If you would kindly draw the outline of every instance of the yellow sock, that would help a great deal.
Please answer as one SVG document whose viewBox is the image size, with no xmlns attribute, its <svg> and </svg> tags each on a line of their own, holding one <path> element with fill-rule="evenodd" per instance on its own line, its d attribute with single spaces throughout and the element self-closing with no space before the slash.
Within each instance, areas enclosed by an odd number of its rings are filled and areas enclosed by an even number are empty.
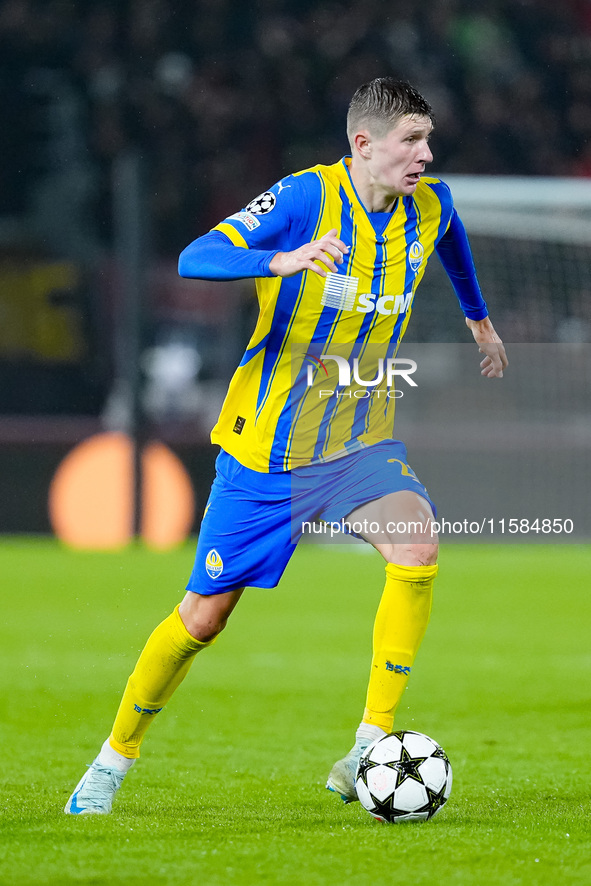
<svg viewBox="0 0 591 886">
<path fill-rule="evenodd" d="M 386 567 L 386 583 L 376 616 L 373 635 L 373 656 L 363 722 L 378 726 L 388 733 L 392 731 L 395 712 L 406 686 L 415 657 L 427 627 L 431 608 L 433 582 L 438 570 L 437 565 L 408 567 L 389 563 Z"/>
<path fill-rule="evenodd" d="M 190 635 L 181 619 L 178 607 L 156 628 L 149 638 L 127 683 L 108 742 L 117 752 L 128 758 L 138 758 L 140 753 L 140 745 L 147 729 L 154 717 L 163 707 L 187 674 L 197 652 L 215 641 L 200 642 Z"/>
</svg>

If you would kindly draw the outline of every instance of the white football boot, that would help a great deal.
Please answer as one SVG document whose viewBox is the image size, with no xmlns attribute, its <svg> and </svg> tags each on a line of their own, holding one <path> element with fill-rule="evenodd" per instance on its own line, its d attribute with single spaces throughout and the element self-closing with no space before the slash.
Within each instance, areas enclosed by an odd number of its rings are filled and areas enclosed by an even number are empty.
<svg viewBox="0 0 591 886">
<path fill-rule="evenodd" d="M 357 731 L 355 744 L 345 757 L 335 763 L 330 772 L 326 785 L 327 789 L 339 794 L 344 803 L 350 803 L 358 800 L 357 791 L 355 786 L 358 764 L 362 753 L 370 744 L 386 735 L 386 732 L 378 727 L 362 723 Z"/>
<path fill-rule="evenodd" d="M 64 808 L 64 812 L 71 815 L 90 814 L 100 814 L 105 815 L 111 813 L 113 797 L 120 787 L 126 773 L 114 767 L 108 767 L 100 764 L 98 756 L 79 782 Z"/>
</svg>

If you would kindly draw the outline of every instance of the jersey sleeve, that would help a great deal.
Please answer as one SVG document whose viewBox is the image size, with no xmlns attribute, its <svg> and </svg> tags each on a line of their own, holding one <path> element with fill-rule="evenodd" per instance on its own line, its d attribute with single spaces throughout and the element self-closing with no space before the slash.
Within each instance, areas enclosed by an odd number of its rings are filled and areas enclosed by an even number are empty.
<svg viewBox="0 0 591 886">
<path fill-rule="evenodd" d="M 284 251 L 290 251 L 306 242 L 304 235 L 307 225 L 307 214 L 312 203 L 313 191 L 319 190 L 320 186 L 317 178 L 312 172 L 287 176 L 251 201 L 246 207 L 225 219 L 213 229 L 224 233 L 235 245 L 253 249 Z"/>
<path fill-rule="evenodd" d="M 273 256 L 279 251 L 290 251 L 307 242 L 309 223 L 316 194 L 320 189 L 318 178 L 313 172 L 288 176 L 255 198 L 244 208 L 219 223 L 207 234 L 194 241 L 185 248 L 179 258 L 179 274 L 183 277 L 212 280 L 231 280 L 255 277 L 274 277 L 269 268 Z"/>
<path fill-rule="evenodd" d="M 178 266 L 179 275 L 186 278 L 225 281 L 257 277 L 273 276 L 268 266 L 278 250 L 254 250 L 237 247 L 225 233 L 214 229 L 191 243 L 180 254 Z"/>
<path fill-rule="evenodd" d="M 438 241 L 435 247 L 439 258 L 451 282 L 465 317 L 475 320 L 481 320 L 488 316 L 488 311 L 478 281 L 475 267 L 466 231 L 455 209 L 452 208 L 451 217 L 447 228 Z"/>
</svg>

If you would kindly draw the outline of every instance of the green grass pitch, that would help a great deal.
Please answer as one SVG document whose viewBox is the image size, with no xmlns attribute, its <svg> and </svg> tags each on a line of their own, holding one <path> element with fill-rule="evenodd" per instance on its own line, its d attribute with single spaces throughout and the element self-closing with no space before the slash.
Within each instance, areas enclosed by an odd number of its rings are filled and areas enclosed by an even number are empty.
<svg viewBox="0 0 591 886">
<path fill-rule="evenodd" d="M 50 540 L 0 540 L 3 613 L 0 629 L 0 745 L 1 749 L 0 884 L 37 884 L 250 884 L 369 886 L 419 884 L 586 884 L 591 882 L 589 743 L 591 548 L 582 546 L 449 546 L 442 549 L 431 624 L 397 717 L 397 727 L 422 730 L 443 744 L 453 764 L 454 785 L 449 803 L 435 820 L 423 824 L 379 825 L 357 804 L 345 806 L 323 787 L 332 762 L 348 750 L 363 707 L 373 616 L 384 579 L 380 556 L 348 545 L 300 548 L 277 591 L 248 590 L 217 645 L 199 656 L 189 677 L 150 729 L 141 760 L 127 778 L 111 816 L 74 818 L 61 813 L 68 795 L 109 730 L 122 688 L 147 634 L 178 600 L 193 560 L 192 546 L 162 555 L 138 547 L 116 554 L 71 553 Z"/>
</svg>

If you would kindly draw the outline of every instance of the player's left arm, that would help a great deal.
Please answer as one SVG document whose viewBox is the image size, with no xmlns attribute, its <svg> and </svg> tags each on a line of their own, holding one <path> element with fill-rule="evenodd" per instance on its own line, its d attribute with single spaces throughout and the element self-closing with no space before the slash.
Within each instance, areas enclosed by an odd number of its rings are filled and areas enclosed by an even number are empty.
<svg viewBox="0 0 591 886">
<path fill-rule="evenodd" d="M 452 209 L 450 222 L 445 232 L 436 245 L 436 251 L 453 286 L 464 314 L 467 325 L 471 331 L 481 353 L 485 355 L 481 363 L 481 374 L 488 378 L 503 377 L 503 370 L 507 367 L 508 362 L 503 343 L 493 327 L 478 281 L 475 267 L 466 231 L 455 209 Z"/>
</svg>

